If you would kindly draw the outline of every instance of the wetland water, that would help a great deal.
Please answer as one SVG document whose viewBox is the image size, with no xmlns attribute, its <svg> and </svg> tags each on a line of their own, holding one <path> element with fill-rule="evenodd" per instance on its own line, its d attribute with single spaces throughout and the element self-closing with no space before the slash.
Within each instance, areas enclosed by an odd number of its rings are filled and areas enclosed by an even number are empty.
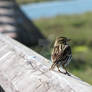
<svg viewBox="0 0 92 92">
<path fill-rule="evenodd" d="M 49 17 L 65 14 L 79 14 L 92 11 L 92 0 L 73 0 L 71 1 L 56 1 L 50 2 L 36 3 L 28 4 L 20 6 L 22 10 L 23 10 L 30 19 L 36 19 Z"/>
</svg>

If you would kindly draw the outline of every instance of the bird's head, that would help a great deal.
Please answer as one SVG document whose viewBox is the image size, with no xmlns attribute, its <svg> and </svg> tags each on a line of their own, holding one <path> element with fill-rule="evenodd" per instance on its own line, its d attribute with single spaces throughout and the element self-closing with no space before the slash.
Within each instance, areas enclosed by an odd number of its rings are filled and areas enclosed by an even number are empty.
<svg viewBox="0 0 92 92">
<path fill-rule="evenodd" d="M 72 40 L 65 37 L 58 37 L 57 39 L 56 37 L 55 45 L 64 44 L 66 44 L 70 41 Z"/>
</svg>

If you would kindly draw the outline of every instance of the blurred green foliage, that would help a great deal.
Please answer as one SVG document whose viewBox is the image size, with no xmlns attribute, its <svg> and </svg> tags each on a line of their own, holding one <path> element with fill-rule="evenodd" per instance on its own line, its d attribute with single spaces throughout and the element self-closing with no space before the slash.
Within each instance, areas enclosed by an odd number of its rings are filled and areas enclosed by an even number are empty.
<svg viewBox="0 0 92 92">
<path fill-rule="evenodd" d="M 50 59 L 50 54 L 53 47 L 53 44 L 56 37 L 61 36 L 65 36 L 72 39 L 71 43 L 70 44 L 72 48 L 72 52 L 73 56 L 72 62 L 70 63 L 69 68 L 68 70 L 72 73 L 91 84 L 92 84 L 92 76 L 91 78 L 92 74 L 92 13 L 87 12 L 89 13 L 87 13 L 78 15 L 66 15 L 58 16 L 51 18 L 47 18 L 39 19 L 34 21 L 35 25 L 37 26 L 50 42 L 49 45 L 41 47 L 39 43 L 39 46 L 33 47 L 34 51 L 35 50 L 47 58 Z M 45 44 L 45 41 L 44 42 Z"/>
<path fill-rule="evenodd" d="M 54 0 L 15 0 L 20 4 L 26 4 L 36 2 L 37 3 L 38 2 L 51 1 L 56 1 Z"/>
<path fill-rule="evenodd" d="M 23 4 L 34 3 L 42 2 L 53 1 L 71 1 L 69 0 L 16 0 L 19 4 Z"/>
</svg>

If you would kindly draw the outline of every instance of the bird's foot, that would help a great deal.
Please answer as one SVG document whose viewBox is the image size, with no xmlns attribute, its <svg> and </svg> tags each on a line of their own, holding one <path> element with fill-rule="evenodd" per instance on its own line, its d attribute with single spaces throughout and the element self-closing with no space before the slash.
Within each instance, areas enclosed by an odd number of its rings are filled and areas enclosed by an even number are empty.
<svg viewBox="0 0 92 92">
<path fill-rule="evenodd" d="M 59 72 L 64 74 L 65 73 L 60 70 L 58 70 Z"/>
<path fill-rule="evenodd" d="M 63 74 L 68 74 L 66 75 L 71 76 L 69 72 L 66 72 Z"/>
</svg>

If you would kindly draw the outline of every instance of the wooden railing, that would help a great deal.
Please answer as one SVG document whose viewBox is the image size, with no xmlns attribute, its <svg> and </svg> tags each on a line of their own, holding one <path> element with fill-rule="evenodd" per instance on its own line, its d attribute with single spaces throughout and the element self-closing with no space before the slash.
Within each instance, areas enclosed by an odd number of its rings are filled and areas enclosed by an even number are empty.
<svg viewBox="0 0 92 92">
<path fill-rule="evenodd" d="M 92 92 L 92 86 L 87 83 L 84 82 L 78 78 L 73 75 L 69 76 L 65 75 L 61 73 L 57 72 L 57 70 L 51 71 L 49 71 L 50 63 L 50 61 L 45 58 L 32 50 L 28 48 L 16 41 L 10 38 L 0 34 L 0 85 L 4 90 L 6 92 Z"/>
</svg>

